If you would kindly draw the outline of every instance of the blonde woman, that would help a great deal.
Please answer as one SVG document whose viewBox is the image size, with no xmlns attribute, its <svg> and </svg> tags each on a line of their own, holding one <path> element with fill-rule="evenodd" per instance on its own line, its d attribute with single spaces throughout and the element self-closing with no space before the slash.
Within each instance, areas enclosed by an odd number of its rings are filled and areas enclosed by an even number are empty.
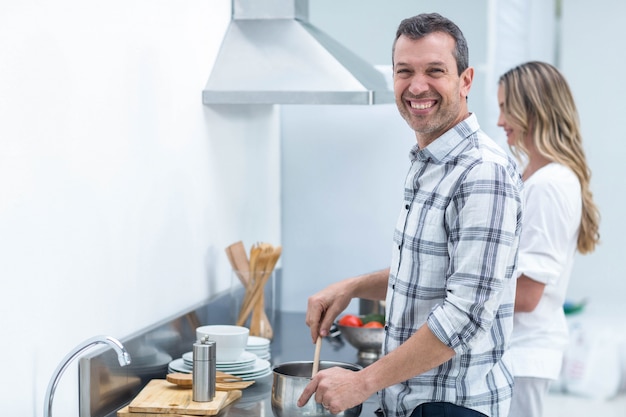
<svg viewBox="0 0 626 417">
<path fill-rule="evenodd" d="M 523 168 L 524 192 L 524 215 L 518 262 L 513 336 L 508 356 L 512 361 L 515 380 L 512 403 L 509 417 L 538 417 L 542 415 L 542 405 L 551 381 L 559 377 L 564 350 L 568 341 L 568 331 L 563 306 L 572 269 L 575 252 L 586 254 L 592 252 L 599 242 L 599 214 L 590 190 L 590 173 L 583 149 L 577 110 L 571 91 L 562 74 L 552 65 L 541 62 L 527 62 L 510 70 L 500 77 L 498 92 L 500 111 L 498 125 L 505 130 L 508 144 Z"/>
</svg>

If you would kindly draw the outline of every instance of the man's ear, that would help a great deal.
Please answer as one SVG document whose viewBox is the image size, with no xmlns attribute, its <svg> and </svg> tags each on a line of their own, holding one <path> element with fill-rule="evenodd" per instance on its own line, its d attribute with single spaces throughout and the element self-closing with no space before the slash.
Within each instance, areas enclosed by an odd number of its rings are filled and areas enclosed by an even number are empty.
<svg viewBox="0 0 626 417">
<path fill-rule="evenodd" d="M 472 84 L 474 76 L 474 67 L 467 67 L 463 72 L 460 77 L 460 90 L 461 96 L 467 98 L 469 94 Z"/>
</svg>

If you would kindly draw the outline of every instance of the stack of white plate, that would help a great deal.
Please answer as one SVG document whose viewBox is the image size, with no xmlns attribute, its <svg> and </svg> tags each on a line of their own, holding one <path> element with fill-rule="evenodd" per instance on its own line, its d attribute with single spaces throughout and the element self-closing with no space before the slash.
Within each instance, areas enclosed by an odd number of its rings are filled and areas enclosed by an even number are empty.
<svg viewBox="0 0 626 417">
<path fill-rule="evenodd" d="M 248 352 L 254 353 L 258 357 L 265 360 L 271 360 L 270 344 L 270 340 L 266 338 L 255 336 L 250 336 L 249 335 L 246 350 Z"/>
<path fill-rule="evenodd" d="M 258 357 L 252 353 L 245 351 L 236 361 L 222 362 L 216 362 L 216 370 L 240 377 L 244 380 L 249 381 L 265 377 L 272 373 L 271 366 L 269 361 Z M 170 372 L 192 373 L 193 369 L 193 352 L 188 352 L 183 354 L 181 358 L 174 360 L 169 363 L 168 370 Z"/>
<path fill-rule="evenodd" d="M 192 365 L 188 365 L 184 362 L 183 358 L 177 358 L 179 359 L 172 360 L 168 365 L 168 373 L 192 373 L 193 369 Z"/>
</svg>

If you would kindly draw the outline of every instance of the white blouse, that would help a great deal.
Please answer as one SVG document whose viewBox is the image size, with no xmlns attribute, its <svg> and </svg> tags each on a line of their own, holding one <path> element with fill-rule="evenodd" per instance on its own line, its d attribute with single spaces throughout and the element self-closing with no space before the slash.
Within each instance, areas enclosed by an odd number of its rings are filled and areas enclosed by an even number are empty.
<svg viewBox="0 0 626 417">
<path fill-rule="evenodd" d="M 512 360 L 514 375 L 518 377 L 532 377 L 558 379 L 563 359 L 563 354 L 568 342 L 568 329 L 563 308 L 577 245 L 578 232 L 581 219 L 582 207 L 580 184 L 577 177 L 568 167 L 555 163 L 551 163 L 535 172 L 524 184 L 524 212 L 518 262 L 517 276 L 524 275 L 539 282 L 546 284 L 542 298 L 534 311 L 525 313 L 515 313 L 513 333 L 509 358 Z"/>
</svg>

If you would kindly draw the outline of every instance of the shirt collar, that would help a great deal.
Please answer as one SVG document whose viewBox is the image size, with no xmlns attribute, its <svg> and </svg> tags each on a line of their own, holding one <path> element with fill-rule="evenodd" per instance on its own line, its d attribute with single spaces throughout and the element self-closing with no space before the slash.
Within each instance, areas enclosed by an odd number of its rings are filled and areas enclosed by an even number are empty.
<svg viewBox="0 0 626 417">
<path fill-rule="evenodd" d="M 436 162 L 440 162 L 451 153 L 471 135 L 480 129 L 479 123 L 475 114 L 471 113 L 467 118 L 463 120 L 436 139 L 423 149 L 420 149 L 418 144 L 414 145 L 410 152 L 411 163 L 417 160 L 424 161 L 431 159 Z"/>
</svg>

